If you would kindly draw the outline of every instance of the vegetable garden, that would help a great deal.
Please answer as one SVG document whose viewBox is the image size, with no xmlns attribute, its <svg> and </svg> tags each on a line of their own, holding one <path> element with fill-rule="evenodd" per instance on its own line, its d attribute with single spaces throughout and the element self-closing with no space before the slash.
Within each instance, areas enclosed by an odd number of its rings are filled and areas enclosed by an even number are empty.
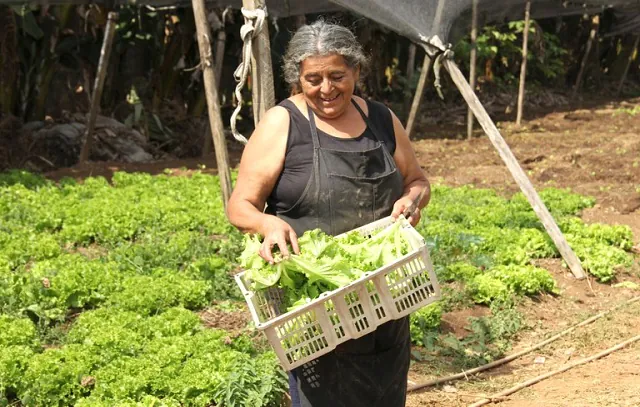
<svg viewBox="0 0 640 407">
<path fill-rule="evenodd" d="M 30 173 L 14 171 L 0 175 L 0 404 L 32 406 L 205 406 L 273 406 L 285 401 L 286 378 L 267 342 L 248 325 L 240 331 L 205 325 L 202 310 L 236 312 L 246 307 L 231 276 L 237 271 L 245 238 L 228 224 L 224 216 L 216 177 L 197 171 L 188 176 L 115 173 L 110 183 L 103 177 L 88 177 L 81 183 L 67 177 L 55 183 Z M 489 189 L 438 185 L 417 229 L 426 238 L 444 292 L 443 300 L 412 314 L 411 333 L 418 354 L 422 348 L 461 363 L 461 367 L 474 366 L 495 359 L 509 349 L 509 339 L 519 331 L 522 316 L 516 307 L 522 297 L 559 294 L 555 280 L 547 270 L 532 265 L 536 260 L 559 255 L 525 199 L 517 193 L 508 199 Z M 596 201 L 563 189 L 547 188 L 540 193 L 588 272 L 602 283 L 614 279 L 618 270 L 631 267 L 633 237 L 629 226 L 587 225 L 576 215 Z M 476 305 L 489 306 L 492 315 L 472 320 L 472 334 L 460 339 L 439 329 L 442 314 Z"/>
</svg>

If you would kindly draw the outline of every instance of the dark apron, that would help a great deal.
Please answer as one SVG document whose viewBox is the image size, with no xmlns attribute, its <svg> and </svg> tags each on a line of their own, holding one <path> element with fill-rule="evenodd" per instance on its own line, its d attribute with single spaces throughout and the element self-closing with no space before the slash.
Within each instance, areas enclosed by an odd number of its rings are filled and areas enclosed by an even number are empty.
<svg viewBox="0 0 640 407">
<path fill-rule="evenodd" d="M 293 207 L 285 211 L 277 211 L 276 215 L 289 223 L 300 237 L 306 230 L 318 228 L 329 234 L 336 235 L 390 215 L 394 204 L 403 194 L 403 179 L 382 139 L 368 118 L 356 103 L 352 101 L 377 140 L 376 147 L 370 150 L 356 152 L 331 150 L 320 147 L 314 115 L 309 107 L 308 112 L 313 144 L 313 170 L 309 181 L 302 195 Z M 377 407 L 400 407 L 405 405 L 407 379 L 410 357 L 410 342 L 408 316 L 401 319 L 387 322 L 368 335 L 341 344 L 333 351 L 293 370 L 290 374 L 290 388 L 293 407 Z"/>
</svg>

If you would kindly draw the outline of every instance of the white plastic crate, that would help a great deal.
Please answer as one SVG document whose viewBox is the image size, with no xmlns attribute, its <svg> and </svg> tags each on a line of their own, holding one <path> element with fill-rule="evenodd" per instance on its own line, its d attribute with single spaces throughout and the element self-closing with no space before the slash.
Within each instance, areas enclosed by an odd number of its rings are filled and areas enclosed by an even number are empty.
<svg viewBox="0 0 640 407">
<path fill-rule="evenodd" d="M 244 281 L 244 271 L 234 277 L 247 302 L 257 329 L 263 330 L 285 369 L 290 370 L 308 362 L 335 349 L 337 345 L 350 339 L 358 338 L 373 331 L 385 322 L 403 317 L 420 308 L 440 299 L 440 290 L 424 239 L 405 219 L 400 219 L 403 224 L 401 230 L 412 248 L 408 254 L 375 271 L 367 273 L 347 286 L 325 293 L 309 303 L 290 312 L 282 309 L 282 293 L 278 288 L 272 288 L 254 292 L 248 289 Z M 395 221 L 390 218 L 385 218 L 356 229 L 361 234 L 367 236 L 392 225 Z"/>
</svg>

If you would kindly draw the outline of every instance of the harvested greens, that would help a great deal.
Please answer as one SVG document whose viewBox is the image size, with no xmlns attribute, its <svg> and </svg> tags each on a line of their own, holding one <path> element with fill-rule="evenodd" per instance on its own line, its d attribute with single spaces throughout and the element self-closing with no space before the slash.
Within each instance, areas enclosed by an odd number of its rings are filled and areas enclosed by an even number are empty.
<svg viewBox="0 0 640 407">
<path fill-rule="evenodd" d="M 251 290 L 255 291 L 271 287 L 282 288 L 285 294 L 285 307 L 293 309 L 319 297 L 321 293 L 345 286 L 361 277 L 368 272 L 374 271 L 409 253 L 411 246 L 401 231 L 402 222 L 395 222 L 390 226 L 376 232 L 368 237 L 355 230 L 336 237 L 327 234 L 318 229 L 305 232 L 298 240 L 300 251 L 300 255 L 292 255 L 286 258 L 276 253 L 277 262 L 271 266 L 257 254 L 262 243 L 257 235 L 245 235 L 245 248 L 239 259 L 242 267 L 246 270 L 245 281 Z"/>
</svg>

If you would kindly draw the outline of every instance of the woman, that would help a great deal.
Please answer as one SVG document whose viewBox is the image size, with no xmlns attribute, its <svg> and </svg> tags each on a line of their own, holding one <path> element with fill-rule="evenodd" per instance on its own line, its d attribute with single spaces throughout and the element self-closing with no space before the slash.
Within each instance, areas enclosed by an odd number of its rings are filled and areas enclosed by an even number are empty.
<svg viewBox="0 0 640 407">
<path fill-rule="evenodd" d="M 276 245 L 284 256 L 290 255 L 289 244 L 294 253 L 299 253 L 297 239 L 304 231 L 319 228 L 333 236 L 390 215 L 397 218 L 403 213 L 414 226 L 420 220 L 420 210 L 428 203 L 430 194 L 429 184 L 418 163 L 405 130 L 396 116 L 382 104 L 365 100 L 354 95 L 355 88 L 367 66 L 367 59 L 355 36 L 345 27 L 321 21 L 301 27 L 292 38 L 284 58 L 285 79 L 292 88 L 292 96 L 267 112 L 257 127 L 243 153 L 236 185 L 228 206 L 229 221 L 244 232 L 259 234 L 264 238 L 259 255 L 273 264 L 272 250 Z M 361 338 L 343 343 L 334 351 L 290 372 L 291 395 L 294 407 L 357 406 L 404 407 L 410 352 L 408 317 L 381 325 L 376 331 Z"/>
</svg>

